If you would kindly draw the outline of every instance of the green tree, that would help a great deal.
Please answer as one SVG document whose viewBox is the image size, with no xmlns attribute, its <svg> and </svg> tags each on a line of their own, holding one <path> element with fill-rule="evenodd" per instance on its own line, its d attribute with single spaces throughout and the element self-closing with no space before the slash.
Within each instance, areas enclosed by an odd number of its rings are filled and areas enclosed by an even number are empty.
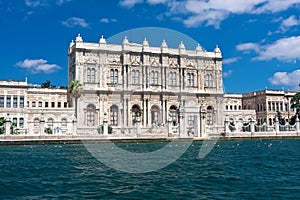
<svg viewBox="0 0 300 200">
<path fill-rule="evenodd" d="M 283 118 L 281 112 L 277 111 L 277 115 L 278 119 L 280 125 L 285 125 L 285 118 Z"/>
<path fill-rule="evenodd" d="M 300 110 L 300 92 L 298 92 L 292 97 L 291 102 L 292 103 L 291 108 L 294 108 L 292 109 L 296 110 L 295 114 L 296 115 L 292 116 L 290 124 L 295 124 L 297 115 L 298 115 L 299 118 Z M 300 84 L 299 85 L 300 87 Z"/>
<path fill-rule="evenodd" d="M 41 85 L 42 88 L 50 88 L 51 87 L 51 83 L 48 79 L 47 81 L 43 82 Z"/>
<path fill-rule="evenodd" d="M 83 91 L 82 86 L 79 80 L 72 80 L 69 85 L 68 88 L 68 89 L 70 96 L 74 98 L 75 100 L 75 115 L 77 118 L 77 102 L 78 98 L 82 95 Z"/>
<path fill-rule="evenodd" d="M 5 132 L 5 125 L 6 121 L 5 117 L 0 117 L 0 134 L 4 134 Z"/>
</svg>

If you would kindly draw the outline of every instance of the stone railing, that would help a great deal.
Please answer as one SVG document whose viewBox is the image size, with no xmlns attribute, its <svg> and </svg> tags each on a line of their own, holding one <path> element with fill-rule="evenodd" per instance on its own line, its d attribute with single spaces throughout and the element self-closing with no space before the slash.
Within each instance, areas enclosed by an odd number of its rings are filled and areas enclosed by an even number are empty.
<svg viewBox="0 0 300 200">
<path fill-rule="evenodd" d="M 266 123 L 262 125 L 256 125 L 254 120 L 250 120 L 247 124 L 243 124 L 242 129 L 238 130 L 237 129 L 234 124 L 229 121 L 225 121 L 225 137 L 257 137 L 288 136 L 299 136 L 300 134 L 300 123 L 298 118 L 296 118 L 296 123 L 293 125 L 288 124 L 288 123 L 284 125 L 280 125 L 278 119 L 276 119 L 274 125 L 269 127 Z"/>
</svg>

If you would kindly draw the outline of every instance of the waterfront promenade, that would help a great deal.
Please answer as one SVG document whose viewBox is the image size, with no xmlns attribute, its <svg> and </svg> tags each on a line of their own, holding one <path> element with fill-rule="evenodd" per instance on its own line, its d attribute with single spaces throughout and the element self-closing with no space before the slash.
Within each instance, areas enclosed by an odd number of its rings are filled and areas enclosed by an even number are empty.
<svg viewBox="0 0 300 200">
<path fill-rule="evenodd" d="M 98 134 L 99 135 L 36 135 L 38 136 L 30 135 L 0 135 L 0 145 L 9 145 L 38 144 L 54 144 L 61 143 L 59 144 L 78 143 L 94 143 L 117 142 L 154 142 L 161 141 L 159 142 L 180 141 L 188 140 L 201 141 L 210 140 L 214 141 L 219 140 L 231 140 L 268 139 L 300 139 L 300 132 L 294 131 L 281 131 L 279 132 L 232 132 L 219 134 L 215 134 L 210 137 L 170 137 L 166 134 L 152 135 L 110 135 L 106 136 Z"/>
</svg>

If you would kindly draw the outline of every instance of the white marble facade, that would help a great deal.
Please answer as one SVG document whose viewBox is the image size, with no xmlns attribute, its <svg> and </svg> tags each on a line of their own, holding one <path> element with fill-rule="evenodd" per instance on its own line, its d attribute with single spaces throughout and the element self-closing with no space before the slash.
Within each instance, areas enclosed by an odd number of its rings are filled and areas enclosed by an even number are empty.
<svg viewBox="0 0 300 200">
<path fill-rule="evenodd" d="M 192 104 L 195 111 L 190 114 L 183 109 L 186 126 L 197 126 L 196 136 L 201 136 L 199 124 L 206 130 L 224 125 L 223 112 L 222 56 L 218 46 L 211 52 L 203 50 L 199 45 L 193 50 L 186 49 L 183 42 L 179 42 L 178 49 L 168 48 L 167 41 L 163 41 L 160 47 L 149 46 L 149 42 L 145 39 L 141 44 L 132 43 L 125 37 L 122 44 L 108 44 L 102 36 L 98 42 L 84 42 L 82 37 L 78 35 L 75 41 L 70 44 L 68 55 L 69 67 L 69 83 L 73 80 L 79 80 L 84 91 L 78 100 L 78 134 L 96 133 L 98 127 L 102 125 L 106 113 L 108 121 L 115 134 L 120 133 L 125 129 L 135 127 L 137 115 L 140 115 L 141 127 L 165 126 L 171 120 L 174 126 L 179 123 L 178 108 L 185 108 Z M 200 117 L 202 111 L 206 118 Z M 75 100 L 70 98 L 73 106 Z M 202 118 L 203 122 L 199 123 Z"/>
</svg>

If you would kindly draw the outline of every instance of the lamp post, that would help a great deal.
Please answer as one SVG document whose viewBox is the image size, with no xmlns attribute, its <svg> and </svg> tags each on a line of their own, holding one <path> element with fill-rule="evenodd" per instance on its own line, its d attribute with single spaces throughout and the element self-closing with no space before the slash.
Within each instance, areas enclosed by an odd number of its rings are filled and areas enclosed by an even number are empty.
<svg viewBox="0 0 300 200">
<path fill-rule="evenodd" d="M 204 122 L 206 121 L 204 121 L 206 117 L 206 112 L 205 107 L 204 109 L 202 104 L 200 107 L 200 137 L 204 137 L 203 136 L 205 130 L 204 128 L 205 124 Z"/>
<path fill-rule="evenodd" d="M 105 111 L 104 115 L 103 124 L 103 135 L 108 135 L 108 125 L 107 114 Z"/>
<path fill-rule="evenodd" d="M 168 137 L 171 137 L 172 135 L 172 118 L 171 113 L 169 113 L 168 122 Z"/>
<path fill-rule="evenodd" d="M 136 136 L 139 137 L 140 131 L 140 123 L 141 121 L 140 116 L 140 112 L 137 112 L 136 117 Z"/>
<path fill-rule="evenodd" d="M 72 119 L 72 123 L 73 127 L 72 125 L 73 131 L 72 130 L 73 133 L 71 134 L 76 135 L 77 135 L 77 118 L 75 114 L 73 114 Z"/>
<path fill-rule="evenodd" d="M 179 108 L 178 110 L 179 114 L 178 112 L 179 116 L 179 137 L 180 137 L 184 134 L 185 130 L 184 114 L 184 109 L 182 105 L 182 102 L 180 102 Z"/>
</svg>

